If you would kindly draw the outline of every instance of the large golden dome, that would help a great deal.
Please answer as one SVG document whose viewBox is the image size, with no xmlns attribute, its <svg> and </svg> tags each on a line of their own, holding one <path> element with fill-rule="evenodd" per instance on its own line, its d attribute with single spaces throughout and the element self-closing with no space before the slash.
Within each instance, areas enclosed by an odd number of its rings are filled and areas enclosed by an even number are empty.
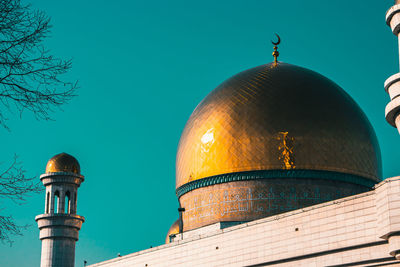
<svg viewBox="0 0 400 267">
<path fill-rule="evenodd" d="M 253 68 L 240 73 L 227 80 L 214 90 L 198 105 L 189 119 L 182 134 L 177 153 L 176 172 L 176 191 L 180 205 L 185 211 L 181 213 L 182 230 L 186 231 L 218 222 L 230 224 L 249 221 L 368 191 L 381 178 L 381 166 L 380 151 L 374 131 L 368 120 L 357 104 L 335 83 L 315 72 L 293 65 L 280 63 L 276 65 L 272 63 Z"/>
<path fill-rule="evenodd" d="M 374 183 L 380 180 L 381 168 L 380 149 L 373 129 L 365 115 L 351 97 L 332 81 L 313 71 L 300 67 L 283 63 L 277 65 L 269 64 L 256 67 L 242 72 L 225 81 L 213 91 L 198 105 L 189 119 L 182 134 L 178 149 L 176 165 L 176 187 L 178 188 L 188 183 L 205 178 L 241 172 L 273 170 L 314 170 L 333 174 L 348 174 Z"/>
</svg>

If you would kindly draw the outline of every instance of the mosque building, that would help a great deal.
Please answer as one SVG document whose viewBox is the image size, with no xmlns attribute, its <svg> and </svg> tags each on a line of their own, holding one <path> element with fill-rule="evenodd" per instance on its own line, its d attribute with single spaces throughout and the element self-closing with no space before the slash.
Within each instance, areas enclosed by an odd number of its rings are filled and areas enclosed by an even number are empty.
<svg viewBox="0 0 400 267">
<path fill-rule="evenodd" d="M 179 216 L 166 235 L 166 244 L 92 265 L 98 267 L 131 266 L 371 266 L 400 265 L 400 177 L 382 179 L 380 148 L 374 130 L 366 116 L 354 100 L 334 82 L 316 72 L 301 67 L 278 61 L 278 46 L 280 41 L 279 35 L 273 51 L 274 61 L 239 73 L 220 84 L 194 110 L 184 129 L 179 143 L 176 161 L 176 193 L 179 203 Z M 36 217 L 42 242 L 41 267 L 59 266 L 64 267 L 74 266 L 75 245 L 84 217 L 77 215 L 77 191 L 84 178 L 81 174 L 79 163 L 73 156 L 63 153 L 51 158 L 41 179 L 46 188 L 45 213 Z M 390 77 L 384 84 L 391 100 L 386 109 L 386 120 L 400 131 L 400 72 Z M 400 32 L 400 0 L 387 11 L 386 20 L 396 37 Z"/>
</svg>

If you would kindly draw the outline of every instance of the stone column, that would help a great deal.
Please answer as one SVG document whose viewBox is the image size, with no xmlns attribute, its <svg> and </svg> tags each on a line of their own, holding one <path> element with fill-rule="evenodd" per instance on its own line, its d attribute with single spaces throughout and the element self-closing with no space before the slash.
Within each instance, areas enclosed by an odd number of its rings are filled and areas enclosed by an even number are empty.
<svg viewBox="0 0 400 267">
<path fill-rule="evenodd" d="M 40 240 L 42 241 L 41 262 L 41 267 L 73 267 L 75 263 L 75 244 L 78 239 L 78 233 L 84 220 L 83 216 L 67 214 L 43 214 L 36 217 L 40 231 Z"/>
<path fill-rule="evenodd" d="M 78 188 L 85 178 L 80 174 L 79 163 L 70 155 L 64 153 L 56 156 L 55 160 L 49 161 L 46 173 L 40 176 L 41 181 L 46 188 L 45 202 L 49 201 L 49 208 L 45 207 L 45 213 L 40 215 L 36 216 L 35 220 L 37 221 L 40 232 L 40 239 L 42 242 L 41 263 L 40 267 L 74 267 L 75 263 L 75 244 L 78 240 L 79 232 L 84 221 L 84 217 L 76 215 L 76 203 L 72 204 L 71 208 L 66 210 L 64 208 L 67 195 L 76 197 Z M 58 203 L 58 212 L 55 208 L 55 195 L 59 194 Z"/>
<path fill-rule="evenodd" d="M 388 78 L 385 82 L 384 86 L 386 91 L 390 95 L 391 100 L 386 107 L 385 111 L 385 115 L 386 119 L 390 125 L 397 128 L 400 134 L 400 89 L 400 73 L 397 73 Z M 386 17 L 386 23 L 390 26 L 392 31 L 399 39 L 399 52 L 400 50 L 400 40 L 399 36 L 400 30 L 400 4 L 396 0 L 396 4 L 390 8 L 387 12 Z M 400 57 L 400 51 L 399 54 Z"/>
</svg>

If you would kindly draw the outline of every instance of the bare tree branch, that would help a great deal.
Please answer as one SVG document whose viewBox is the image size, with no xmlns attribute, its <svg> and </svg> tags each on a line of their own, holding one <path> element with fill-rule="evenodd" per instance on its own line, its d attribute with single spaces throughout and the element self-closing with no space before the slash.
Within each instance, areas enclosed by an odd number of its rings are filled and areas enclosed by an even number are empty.
<svg viewBox="0 0 400 267">
<path fill-rule="evenodd" d="M 28 197 L 35 193 L 43 191 L 40 181 L 35 177 L 26 177 L 25 172 L 22 168 L 17 156 L 14 156 L 13 161 L 10 166 L 3 171 L 0 175 L 0 198 L 12 200 L 15 204 L 24 204 Z M 12 216 L 4 216 L 0 215 L 0 240 L 3 244 L 4 242 L 12 244 L 11 236 L 22 235 L 22 230 L 28 226 L 26 225 L 17 225 L 14 220 Z"/>
<path fill-rule="evenodd" d="M 16 225 L 14 220 L 12 216 L 1 216 L 0 214 L 0 241 L 3 243 L 9 243 L 11 247 L 13 242 L 11 238 L 11 236 L 21 236 L 22 234 L 22 230 L 27 228 L 26 227 L 28 226 L 22 226 Z"/>
<path fill-rule="evenodd" d="M 25 177 L 25 170 L 22 169 L 21 164 L 17 160 L 17 156 L 14 156 L 14 160 L 10 166 L 0 174 L 0 198 L 5 198 L 10 199 L 17 204 L 23 204 L 28 196 L 33 193 L 42 192 L 43 188 L 37 177 Z"/>
<path fill-rule="evenodd" d="M 43 45 L 43 41 L 49 36 L 51 27 L 49 18 L 44 12 L 32 10 L 30 5 L 23 5 L 20 0 L 0 0 L 0 126 L 8 130 L 6 123 L 10 114 L 17 112 L 21 116 L 25 110 L 32 112 L 37 119 L 50 120 L 50 115 L 55 108 L 59 108 L 73 97 L 78 83 L 66 81 L 62 78 L 71 68 L 71 60 L 65 60 L 54 57 Z M 17 204 L 23 204 L 30 195 L 42 191 L 39 180 L 34 177 L 26 177 L 23 169 L 15 156 L 10 166 L 0 172 L 0 201 L 8 199 Z M 12 244 L 12 236 L 22 235 L 22 230 L 28 226 L 17 225 L 13 217 L 0 215 L 0 241 Z"/>
<path fill-rule="evenodd" d="M 43 46 L 43 40 L 49 36 L 51 27 L 49 17 L 41 11 L 32 11 L 30 6 L 21 4 L 20 0 L 0 0 L 0 125 L 7 129 L 6 121 L 8 117 L 5 113 L 16 111 L 21 115 L 25 109 L 33 113 L 37 119 L 42 119 L 46 120 L 51 119 L 50 114 L 56 107 L 60 107 L 73 97 L 78 83 L 65 81 L 60 77 L 71 69 L 71 60 L 64 60 L 56 58 L 50 54 Z"/>
</svg>

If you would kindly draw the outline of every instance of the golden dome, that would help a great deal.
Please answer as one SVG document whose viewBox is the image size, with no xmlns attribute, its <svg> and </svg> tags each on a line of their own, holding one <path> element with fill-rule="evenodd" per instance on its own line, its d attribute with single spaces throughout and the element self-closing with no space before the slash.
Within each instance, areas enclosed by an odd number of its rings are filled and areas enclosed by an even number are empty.
<svg viewBox="0 0 400 267">
<path fill-rule="evenodd" d="M 286 170 L 312 170 L 356 176 L 374 183 L 380 181 L 381 171 L 380 150 L 374 130 L 363 112 L 347 93 L 332 81 L 313 71 L 300 67 L 279 62 L 275 67 L 271 64 L 259 66 L 240 73 L 227 80 L 210 93 L 196 108 L 189 119 L 182 134 L 178 148 L 176 164 L 176 188 L 193 181 L 225 174 L 253 171 Z"/>
<path fill-rule="evenodd" d="M 171 235 L 175 234 L 173 235 L 179 234 L 179 219 L 177 219 L 171 226 L 167 234 L 165 242 L 166 244 L 170 243 L 170 235 Z"/>
<path fill-rule="evenodd" d="M 46 168 L 46 173 L 57 172 L 71 172 L 80 175 L 80 166 L 76 158 L 66 153 L 61 153 L 52 157 L 48 162 Z"/>
</svg>

